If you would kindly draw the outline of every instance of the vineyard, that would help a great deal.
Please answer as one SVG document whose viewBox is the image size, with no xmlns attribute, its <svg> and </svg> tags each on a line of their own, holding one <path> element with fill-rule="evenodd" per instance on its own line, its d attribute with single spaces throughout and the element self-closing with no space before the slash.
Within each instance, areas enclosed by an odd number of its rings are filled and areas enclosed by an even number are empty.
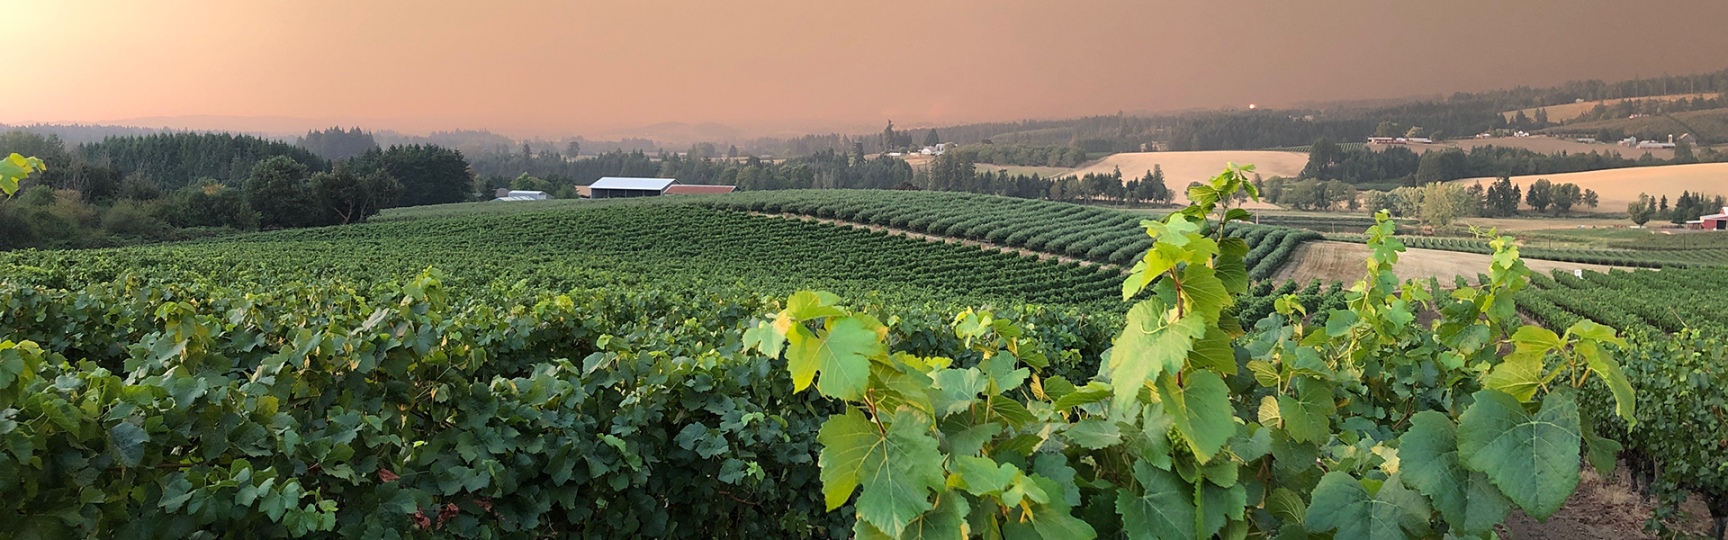
<svg viewBox="0 0 1728 540">
<path fill-rule="evenodd" d="M 160 246 L 0 255 L 0 487 L 3 537 L 158 537 L 233 530 L 260 537 L 903 537 L 966 512 L 1009 537 L 1205 537 L 1254 531 L 1359 538 L 1351 513 L 1382 498 L 1399 506 L 1392 538 L 1419 537 L 1428 525 L 1471 532 L 1499 518 L 1465 522 L 1438 471 L 1390 474 L 1385 456 L 1402 442 L 1413 454 L 1477 440 L 1488 414 L 1517 416 L 1519 399 L 1563 419 L 1570 392 L 1500 398 L 1507 382 L 1463 383 L 1453 392 L 1435 392 L 1433 372 L 1461 382 L 1462 360 L 1494 362 L 1489 340 L 1506 340 L 1515 325 L 1495 297 L 1554 328 L 1583 329 L 1553 338 L 1561 369 L 1580 370 L 1604 335 L 1588 319 L 1650 335 L 1677 327 L 1655 307 L 1728 283 L 1728 270 L 1693 269 L 1531 277 L 1523 291 L 1519 266 L 1483 268 L 1480 296 L 1433 296 L 1368 276 L 1375 301 L 1338 283 L 1266 281 L 1309 232 L 1237 222 L 1221 229 L 1177 214 L 1147 225 L 1142 214 L 1072 205 L 953 193 L 834 191 L 519 205 L 454 205 L 393 211 L 374 224 L 267 232 Z M 847 354 L 870 348 L 869 385 L 902 411 L 879 419 L 891 454 L 901 442 L 941 444 L 895 459 L 928 481 L 928 456 L 953 455 L 936 467 L 960 479 L 921 484 L 951 497 L 917 511 L 910 494 L 883 495 L 880 480 L 861 479 L 863 494 L 835 494 L 837 431 L 871 425 L 848 400 Z M 1146 322 L 1146 304 L 1193 303 L 1193 322 L 1248 336 L 1193 332 L 1186 377 L 1140 375 L 1169 408 L 1118 405 L 1136 398 L 1109 385 L 1136 376 L 1111 359 L 1161 350 L 1115 330 Z M 1584 419 L 1627 441 L 1628 456 L 1681 463 L 1647 425 L 1615 422 L 1619 393 L 1593 382 L 1577 395 Z M 1541 493 L 1514 491 L 1518 471 L 1481 462 L 1453 471 L 1492 493 L 1493 511 L 1552 512 L 1564 483 L 1538 476 Z M 1667 491 L 1710 488 L 1698 457 L 1652 475 Z M 1358 353 L 1380 358 L 1396 377 L 1358 389 L 1347 363 Z M 1171 278 L 1142 277 L 1173 234 L 1186 237 Z M 1418 307 L 1445 315 L 1453 329 L 1434 334 L 1402 317 Z M 1675 426 L 1692 401 L 1647 404 L 1656 426 Z M 1657 392 L 1664 364 L 1627 369 L 1639 391 Z M 906 417 L 941 410 L 941 429 L 915 436 Z M 1682 354 L 1638 341 L 1626 354 L 1667 358 Z M 930 235 L 928 240 L 807 218 L 864 224 Z M 1634 285 L 1651 289 L 1638 308 L 1614 292 Z M 1370 240 L 1387 270 L 1388 222 Z M 1061 255 L 1100 264 L 1061 263 L 996 247 Z M 1147 461 L 1092 469 L 1090 456 Z M 1153 514 L 1166 506 L 1188 518 L 1161 522 Z M 1470 414 L 1475 401 L 1514 400 Z M 989 414 L 958 414 L 971 401 Z"/>
<path fill-rule="evenodd" d="M 1535 288 L 1518 297 L 1520 308 L 1550 327 L 1585 318 L 1622 329 L 1627 333 L 1655 338 L 1689 329 L 1720 337 L 1728 327 L 1728 314 L 1710 308 L 1709 300 L 1728 286 L 1728 269 L 1718 268 L 1678 269 L 1599 272 L 1582 272 L 1582 277 L 1560 271 L 1550 275 L 1536 274 L 1531 277 Z"/>
<path fill-rule="evenodd" d="M 1548 247 L 1538 244 L 1522 246 L 1519 250 L 1523 256 L 1535 259 L 1636 268 L 1678 268 L 1728 265 L 1728 249 L 1705 248 L 1679 249 L 1582 248 L 1568 247 Z M 1409 247 L 1414 248 L 1486 254 L 1493 253 L 1486 240 L 1462 237 L 1398 236 L 1399 240 Z M 1339 241 L 1362 242 L 1364 237 L 1358 234 L 1327 234 L 1326 238 Z"/>
<path fill-rule="evenodd" d="M 1064 203 L 949 192 L 922 192 L 839 190 L 813 190 L 800 192 L 750 193 L 707 199 L 706 203 L 718 207 L 774 214 L 786 213 L 904 229 L 926 234 L 977 241 L 1117 265 L 1129 265 L 1153 244 L 1140 225 L 1146 214 Z M 1315 233 L 1285 228 L 1232 223 L 1253 249 L 1247 258 L 1251 279 L 1258 280 L 1269 278 L 1300 243 L 1321 238 Z"/>
</svg>

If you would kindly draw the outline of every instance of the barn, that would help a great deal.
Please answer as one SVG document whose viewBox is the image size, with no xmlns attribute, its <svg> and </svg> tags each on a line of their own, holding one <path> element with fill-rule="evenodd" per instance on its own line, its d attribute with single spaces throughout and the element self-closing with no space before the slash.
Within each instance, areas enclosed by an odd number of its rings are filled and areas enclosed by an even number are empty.
<svg viewBox="0 0 1728 540">
<path fill-rule="evenodd" d="M 589 187 L 589 198 L 596 199 L 657 196 L 664 194 L 668 188 L 675 183 L 676 179 L 654 178 L 605 177 L 595 181 Z"/>
<path fill-rule="evenodd" d="M 1696 222 L 1698 228 L 1709 230 L 1728 230 L 1728 207 L 1724 207 L 1721 213 L 1701 216 Z"/>
</svg>

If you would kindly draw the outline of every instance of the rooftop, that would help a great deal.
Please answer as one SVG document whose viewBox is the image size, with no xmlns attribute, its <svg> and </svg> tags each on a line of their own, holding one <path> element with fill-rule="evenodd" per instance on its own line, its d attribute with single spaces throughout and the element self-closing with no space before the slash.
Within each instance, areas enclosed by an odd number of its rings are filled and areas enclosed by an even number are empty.
<svg viewBox="0 0 1728 540">
<path fill-rule="evenodd" d="M 590 184 L 590 189 L 609 189 L 663 191 L 669 186 L 675 183 L 677 179 L 657 178 L 605 177 L 604 177 Z"/>
</svg>

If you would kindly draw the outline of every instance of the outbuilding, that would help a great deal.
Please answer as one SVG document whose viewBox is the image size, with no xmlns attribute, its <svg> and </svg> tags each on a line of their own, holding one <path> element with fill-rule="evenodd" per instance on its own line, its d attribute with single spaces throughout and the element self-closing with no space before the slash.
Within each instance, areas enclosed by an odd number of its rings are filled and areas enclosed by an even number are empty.
<svg viewBox="0 0 1728 540">
<path fill-rule="evenodd" d="M 1712 230 L 1728 230 L 1728 207 L 1723 207 L 1721 213 L 1701 216 L 1697 223 L 1699 229 Z"/>
<path fill-rule="evenodd" d="M 656 196 L 664 194 L 668 188 L 675 183 L 676 179 L 658 178 L 604 177 L 589 185 L 589 198 L 596 199 Z"/>
</svg>

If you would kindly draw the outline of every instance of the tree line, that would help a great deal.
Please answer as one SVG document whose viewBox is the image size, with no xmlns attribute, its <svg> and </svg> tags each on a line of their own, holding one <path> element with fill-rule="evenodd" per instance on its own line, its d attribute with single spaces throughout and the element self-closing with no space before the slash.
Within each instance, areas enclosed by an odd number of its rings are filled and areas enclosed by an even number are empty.
<svg viewBox="0 0 1728 540">
<path fill-rule="evenodd" d="M 1036 146 L 1016 144 L 974 144 L 948 150 L 948 152 L 962 152 L 968 154 L 975 163 L 1021 166 L 1075 167 L 1087 161 L 1087 152 L 1077 147 L 1067 146 Z"/>
<path fill-rule="evenodd" d="M 1711 148 L 1696 152 L 1688 145 L 1678 145 L 1673 159 L 1658 159 L 1646 153 L 1634 160 L 1612 152 L 1567 153 L 1563 152 L 1547 154 L 1521 148 L 1487 145 L 1464 150 L 1458 149 L 1432 150 L 1420 154 L 1399 145 L 1376 150 L 1365 145 L 1341 145 L 1322 138 L 1309 147 L 1309 160 L 1299 177 L 1323 180 L 1337 180 L 1360 186 L 1369 185 L 1377 187 L 1412 186 L 1467 178 L 1556 174 L 1631 167 L 1712 162 L 1728 160 L 1728 155 Z"/>
<path fill-rule="evenodd" d="M 1712 196 L 1684 191 L 1671 206 L 1666 195 L 1655 198 L 1647 194 L 1640 194 L 1639 200 L 1629 203 L 1627 212 L 1630 218 L 1635 224 L 1642 226 L 1653 220 L 1665 220 L 1677 225 L 1682 225 L 1689 221 L 1697 220 L 1704 216 L 1718 213 L 1728 206 L 1728 200 L 1719 195 Z"/>
<path fill-rule="evenodd" d="M 97 143 L 68 147 L 55 136 L 13 130 L 0 135 L 0 153 L 40 156 L 47 169 L 24 182 L 20 195 L 0 203 L 0 228 L 8 232 L 0 240 L 0 249 L 97 247 L 189 238 L 249 230 L 335 225 L 360 222 L 388 207 L 468 201 L 476 198 L 476 188 L 464 157 L 453 149 L 421 145 L 375 147 L 354 156 L 330 163 L 302 148 L 246 136 L 181 133 L 109 138 Z"/>
</svg>

